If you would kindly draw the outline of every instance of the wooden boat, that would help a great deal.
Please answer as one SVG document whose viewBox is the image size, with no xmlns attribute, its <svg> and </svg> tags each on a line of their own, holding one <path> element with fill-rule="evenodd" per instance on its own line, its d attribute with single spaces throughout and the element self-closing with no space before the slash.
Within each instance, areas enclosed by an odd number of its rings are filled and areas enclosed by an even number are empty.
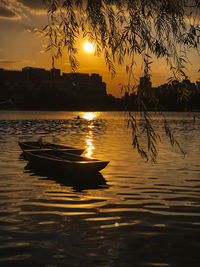
<svg viewBox="0 0 200 267">
<path fill-rule="evenodd" d="M 33 165 L 38 168 L 40 168 L 44 170 L 46 169 L 51 170 L 57 173 L 63 174 L 67 172 L 74 173 L 94 173 L 99 171 L 103 169 L 108 165 L 109 161 L 103 161 L 96 159 L 92 159 L 69 153 L 66 153 L 66 151 L 47 149 L 42 149 L 38 150 L 24 150 L 23 154 L 25 159 L 29 161 L 29 163 Z"/>
<path fill-rule="evenodd" d="M 30 142 L 31 141 L 27 142 L 18 142 L 19 145 L 22 150 L 33 150 L 46 149 L 63 150 L 68 150 L 68 154 L 69 153 L 80 155 L 84 152 L 84 149 L 79 149 L 72 147 L 62 145 L 54 144 L 48 142 L 34 141 Z"/>
</svg>

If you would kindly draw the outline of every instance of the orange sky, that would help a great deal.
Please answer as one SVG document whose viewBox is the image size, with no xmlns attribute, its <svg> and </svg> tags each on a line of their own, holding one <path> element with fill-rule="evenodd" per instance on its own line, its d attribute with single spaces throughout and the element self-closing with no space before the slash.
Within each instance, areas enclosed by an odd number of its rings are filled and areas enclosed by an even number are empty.
<svg viewBox="0 0 200 267">
<path fill-rule="evenodd" d="M 40 67 L 48 69 L 51 69 L 51 53 L 47 53 L 43 51 L 46 44 L 47 40 L 42 37 L 38 29 L 42 29 L 47 24 L 47 17 L 40 0 L 30 1 L 32 0 L 0 0 L 0 68 L 11 69 L 20 69 L 26 66 Z M 126 84 L 127 80 L 127 75 L 124 67 L 117 68 L 117 73 L 114 79 L 112 78 L 105 64 L 103 59 L 96 56 L 92 53 L 87 53 L 83 47 L 85 40 L 81 38 L 78 44 L 79 53 L 78 58 L 80 63 L 80 67 L 76 72 L 93 73 L 98 73 L 103 76 L 103 81 L 105 81 L 107 85 L 107 93 L 120 97 L 121 95 L 121 88 L 120 84 Z M 153 87 L 166 82 L 171 75 L 170 71 L 163 60 L 154 60 L 152 67 L 152 79 Z M 200 59 L 196 51 L 188 55 L 191 62 L 188 66 L 187 73 L 189 75 L 192 82 L 196 82 L 200 76 L 198 72 Z M 63 58 L 55 62 L 55 67 L 59 68 L 64 72 L 71 72 L 66 54 Z M 142 73 L 139 61 L 134 72 L 135 78 L 138 79 L 142 74 Z"/>
</svg>

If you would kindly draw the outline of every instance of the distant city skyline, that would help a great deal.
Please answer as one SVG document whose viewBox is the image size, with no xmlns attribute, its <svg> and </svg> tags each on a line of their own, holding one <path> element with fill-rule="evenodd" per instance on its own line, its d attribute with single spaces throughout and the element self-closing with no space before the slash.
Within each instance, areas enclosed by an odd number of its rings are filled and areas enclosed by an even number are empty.
<svg viewBox="0 0 200 267">
<path fill-rule="evenodd" d="M 149 109 L 160 109 L 179 111 L 192 109 L 199 110 L 200 98 L 200 82 L 192 83 L 189 79 L 185 79 L 181 82 L 175 80 L 170 83 L 165 83 L 157 87 L 152 87 L 152 83 L 149 76 L 140 77 L 140 80 L 136 90 L 133 92 L 126 92 L 122 98 L 117 98 L 110 94 L 107 94 L 106 85 L 99 74 L 77 73 L 61 73 L 60 69 L 52 68 L 50 71 L 43 68 L 39 68 L 27 66 L 20 70 L 6 70 L 0 67 L 0 108 L 34 109 L 61 110 L 124 110 L 128 108 L 130 110 L 138 110 L 137 95 L 146 101 L 151 93 L 157 98 L 159 105 L 152 106 L 151 101 L 146 103 Z M 183 95 L 183 101 L 179 101 L 181 90 L 188 92 L 189 98 L 187 102 Z"/>
<path fill-rule="evenodd" d="M 75 76 L 76 74 L 85 75 L 89 77 L 96 75 L 101 77 L 101 82 L 105 82 L 107 88 L 107 83 L 104 81 L 102 76 L 98 73 L 91 73 L 81 72 L 77 70 L 76 72 L 69 71 L 69 72 L 62 71 L 62 69 L 58 68 L 53 68 L 51 67 L 47 69 L 41 66 L 37 67 L 33 66 L 25 66 L 19 69 L 12 69 L 0 67 L 0 70 L 7 71 L 20 72 L 30 68 L 30 69 L 41 70 L 47 72 L 52 72 L 54 71 L 60 77 L 64 76 L 65 75 L 69 75 L 71 74 Z M 166 84 L 167 82 L 168 81 L 163 81 L 165 82 L 158 84 L 159 85 L 155 86 L 152 81 L 152 76 L 150 76 L 150 87 L 155 87 L 153 88 L 159 87 L 159 88 Z M 140 87 L 143 81 L 144 77 L 143 75 L 138 77 L 138 81 L 136 85 Z M 188 81 L 194 84 L 200 83 L 200 79 L 199 79 L 192 81 L 189 76 L 188 79 Z M 122 94 L 118 97 L 123 97 L 123 94 Z M 108 94 L 113 94 L 108 92 Z M 117 97 L 114 95 L 113 95 L 113 96 Z"/>
<path fill-rule="evenodd" d="M 41 30 L 47 23 L 46 11 L 42 4 L 42 0 L 36 0 L 32 1 L 26 0 L 6 0 L 8 1 L 0 1 L 0 68 L 19 70 L 28 65 L 36 67 L 41 67 L 46 69 L 50 69 L 52 64 L 51 59 L 51 53 L 44 52 L 45 45 L 47 44 L 47 40 L 42 34 Z M 80 68 L 77 69 L 77 72 L 86 73 L 99 73 L 103 78 L 107 85 L 107 92 L 117 97 L 121 97 L 121 84 L 126 84 L 128 78 L 126 72 L 126 66 L 117 67 L 117 73 L 115 78 L 113 79 L 106 66 L 103 57 L 94 56 L 94 53 L 85 50 L 84 45 L 87 40 L 80 37 L 79 42 L 77 45 L 79 52 L 78 57 L 80 64 Z M 167 82 L 167 79 L 172 75 L 169 70 L 169 68 L 163 60 L 154 59 L 151 72 L 152 76 L 152 86 L 157 86 Z M 196 82 L 200 78 L 200 73 L 198 73 L 200 56 L 194 50 L 187 55 L 191 63 L 192 64 L 188 64 L 186 72 L 192 82 Z M 63 72 L 70 72 L 70 67 L 65 53 L 63 58 L 55 61 L 55 68 L 59 68 Z M 139 84 L 139 79 L 143 74 L 140 65 L 141 64 L 140 60 L 136 58 L 137 65 L 134 70 L 134 77 Z M 125 66 L 127 61 L 125 60 Z"/>
</svg>

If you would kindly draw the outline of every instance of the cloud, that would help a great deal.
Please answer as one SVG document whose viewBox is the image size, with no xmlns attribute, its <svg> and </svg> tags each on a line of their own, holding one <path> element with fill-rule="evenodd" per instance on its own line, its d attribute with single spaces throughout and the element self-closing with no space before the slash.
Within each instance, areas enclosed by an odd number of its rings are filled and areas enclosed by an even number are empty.
<svg viewBox="0 0 200 267">
<path fill-rule="evenodd" d="M 23 6 L 27 7 L 31 9 L 37 10 L 40 9 L 38 10 L 44 9 L 44 5 L 42 0 L 33 0 L 35 1 L 31 0 L 19 0 L 17 1 L 23 4 Z"/>
<path fill-rule="evenodd" d="M 0 0 L 0 19 L 16 20 L 17 19 L 24 17 L 29 17 L 30 13 L 38 15 L 46 13 L 45 4 L 44 6 L 43 0 Z"/>
<path fill-rule="evenodd" d="M 20 3 L 16 0 L 0 0 L 0 6 L 2 10 L 2 12 L 4 15 L 6 10 L 7 14 L 13 14 L 13 16 L 6 16 L 0 18 L 2 18 L 11 20 L 21 19 L 19 18 L 27 17 L 27 16 L 23 7 L 21 3 Z"/>
<path fill-rule="evenodd" d="M 3 17 L 9 18 L 14 17 L 17 15 L 11 11 L 7 9 L 5 9 L 5 8 L 0 6 L 0 16 Z"/>
<path fill-rule="evenodd" d="M 20 4 L 22 8 L 23 8 L 25 12 L 26 11 L 30 13 L 38 14 L 42 14 L 46 13 L 46 10 L 43 0 L 17 0 L 18 4 Z"/>
<path fill-rule="evenodd" d="M 15 19 L 19 18 L 19 16 L 15 11 L 10 5 L 8 1 L 6 4 L 6 2 L 2 0 L 1 2 L 0 0 L 0 18 L 3 19 Z"/>
</svg>

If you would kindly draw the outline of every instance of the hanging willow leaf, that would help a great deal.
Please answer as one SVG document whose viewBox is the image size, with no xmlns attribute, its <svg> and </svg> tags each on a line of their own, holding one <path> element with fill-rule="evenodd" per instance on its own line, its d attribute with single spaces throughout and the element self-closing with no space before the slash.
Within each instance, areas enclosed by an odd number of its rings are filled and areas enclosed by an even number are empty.
<svg viewBox="0 0 200 267">
<path fill-rule="evenodd" d="M 147 103 L 152 105 L 154 110 L 160 110 L 159 101 L 152 92 L 150 84 L 152 56 L 165 59 L 168 66 L 172 73 L 173 77 L 169 79 L 169 86 L 175 84 L 174 81 L 187 78 L 185 71 L 185 65 L 188 60 L 186 56 L 189 49 L 198 49 L 200 37 L 200 27 L 197 21 L 197 13 L 200 9 L 200 0 L 156 0 L 149 1 L 137 0 L 43 0 L 47 8 L 48 24 L 43 30 L 45 35 L 49 37 L 49 43 L 46 50 L 51 50 L 54 59 L 62 56 L 64 51 L 68 52 L 68 59 L 71 65 L 72 71 L 75 71 L 79 65 L 77 58 L 77 50 L 76 45 L 80 37 L 84 37 L 90 39 L 95 44 L 97 56 L 103 55 L 107 66 L 113 76 L 116 72 L 116 64 L 122 65 L 125 64 L 128 75 L 128 81 L 126 86 L 123 86 L 129 93 L 135 89 L 134 72 L 134 68 L 136 64 L 136 56 L 140 56 L 142 60 L 142 65 L 146 82 L 141 91 L 138 87 L 137 101 L 138 105 L 138 111 L 142 112 L 143 126 L 138 125 L 136 115 L 131 114 L 128 125 L 132 127 L 133 141 L 133 147 L 137 149 L 138 153 L 146 160 L 156 161 L 157 153 L 156 145 L 160 138 L 153 127 L 152 119 L 148 112 Z M 170 140 L 172 145 L 176 144 L 183 154 L 183 150 L 174 137 L 165 119 L 164 120 L 164 127 L 166 134 Z M 180 95 L 178 97 L 179 101 L 187 101 L 190 94 L 187 88 L 179 90 Z M 140 139 L 141 135 L 146 135 L 146 146 L 142 145 Z"/>
</svg>

